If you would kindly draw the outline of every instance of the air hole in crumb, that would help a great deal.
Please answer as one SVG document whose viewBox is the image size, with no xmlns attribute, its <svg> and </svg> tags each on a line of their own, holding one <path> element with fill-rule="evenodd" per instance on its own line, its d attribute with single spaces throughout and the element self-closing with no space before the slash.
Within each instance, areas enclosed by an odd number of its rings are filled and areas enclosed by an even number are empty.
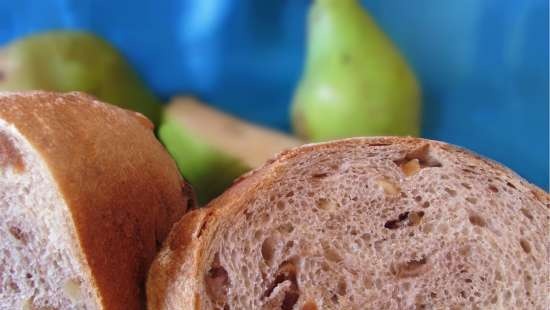
<svg viewBox="0 0 550 310">
<path fill-rule="evenodd" d="M 374 147 L 383 146 L 387 146 L 392 144 L 390 143 L 378 142 L 380 143 L 369 143 L 368 146 Z"/>
<path fill-rule="evenodd" d="M 486 226 L 486 222 L 480 215 L 472 213 L 472 214 L 469 215 L 469 220 L 471 224 L 477 226 L 484 227 Z"/>
<path fill-rule="evenodd" d="M 230 284 L 229 276 L 225 268 L 220 264 L 219 255 L 216 253 L 214 260 L 209 271 L 205 274 L 204 279 L 206 286 L 206 291 L 212 302 L 219 307 L 222 308 L 226 305 L 227 301 L 227 294 L 228 288 Z"/>
<path fill-rule="evenodd" d="M 323 248 L 324 256 L 328 261 L 337 262 L 341 261 L 342 259 L 342 258 L 338 252 L 334 249 L 331 247 L 327 245 L 323 245 Z"/>
<path fill-rule="evenodd" d="M 470 203 L 475 204 L 477 203 L 477 199 L 473 197 L 466 197 L 465 200 Z"/>
<path fill-rule="evenodd" d="M 22 242 L 24 244 L 28 243 L 27 242 L 27 238 L 20 228 L 13 226 L 12 225 L 9 229 L 10 234 L 17 240 Z"/>
<path fill-rule="evenodd" d="M 515 185 L 510 182 L 507 182 L 506 185 L 512 188 L 517 189 Z"/>
<path fill-rule="evenodd" d="M 208 220 L 211 215 L 212 214 L 207 214 L 204 218 L 198 231 L 197 238 L 200 238 L 202 234 L 206 229 L 208 222 Z"/>
<path fill-rule="evenodd" d="M 461 183 L 462 186 L 467 189 L 471 189 L 472 188 L 469 184 L 465 183 Z"/>
<path fill-rule="evenodd" d="M 347 284 L 344 279 L 340 279 L 337 286 L 337 294 L 341 296 L 345 296 L 347 292 Z"/>
<path fill-rule="evenodd" d="M 288 250 L 289 250 L 294 246 L 294 242 L 293 240 L 289 240 L 285 245 L 285 249 Z"/>
<path fill-rule="evenodd" d="M 420 202 L 422 199 L 422 197 L 420 196 L 415 196 L 414 199 L 415 201 Z"/>
<path fill-rule="evenodd" d="M 526 240 L 522 239 L 521 238 L 520 243 L 521 247 L 525 253 L 529 254 L 531 251 L 531 247 L 530 245 Z"/>
<path fill-rule="evenodd" d="M 13 292 L 17 294 L 18 293 L 20 292 L 20 288 L 19 287 L 15 282 L 10 282 L 12 281 L 8 282 L 9 289 L 10 288 L 11 288 Z"/>
<path fill-rule="evenodd" d="M 312 174 L 312 178 L 319 179 L 320 179 L 324 178 L 328 176 L 328 173 L 324 172 L 326 173 L 318 173 Z"/>
<path fill-rule="evenodd" d="M 419 211 L 417 212 L 414 211 L 410 212 L 406 212 L 399 214 L 397 219 L 390 220 L 386 222 L 385 221 L 384 227 L 388 229 L 395 229 L 402 228 L 406 226 L 414 226 L 418 225 L 421 221 L 421 220 L 425 213 L 423 211 Z"/>
<path fill-rule="evenodd" d="M 497 271 L 495 273 L 495 280 L 500 281 L 502 281 L 502 276 L 501 272 Z"/>
<path fill-rule="evenodd" d="M 261 248 L 261 253 L 264 260 L 269 263 L 271 262 L 274 256 L 275 250 L 277 243 L 274 237 L 267 237 L 263 242 Z"/>
<path fill-rule="evenodd" d="M 393 219 L 385 222 L 384 227 L 388 229 L 395 229 L 405 226 L 401 223 L 406 220 L 408 217 L 409 212 L 405 212 L 400 214 L 399 215 L 397 219 Z"/>
<path fill-rule="evenodd" d="M 294 226 L 290 223 L 283 223 L 285 224 L 281 224 L 277 229 L 280 233 L 284 234 L 288 234 L 292 232 L 294 230 Z"/>
<path fill-rule="evenodd" d="M 299 290 L 297 282 L 297 271 L 296 267 L 293 263 L 289 261 L 284 261 L 279 267 L 273 282 L 264 293 L 263 297 L 270 297 L 274 291 L 277 286 L 281 285 L 286 282 L 290 282 L 290 286 L 283 291 L 284 295 L 281 306 L 281 310 L 292 310 L 299 298 Z"/>
<path fill-rule="evenodd" d="M 454 197 L 458 194 L 457 193 L 455 190 L 448 188 L 443 189 L 452 197 Z"/>
<path fill-rule="evenodd" d="M 285 196 L 286 197 L 290 197 L 294 196 L 294 192 L 292 191 L 288 192 Z"/>
<path fill-rule="evenodd" d="M 528 218 L 529 220 L 533 220 L 533 216 L 531 214 L 527 209 L 523 208 L 520 209 L 520 210 L 524 216 Z"/>
<path fill-rule="evenodd" d="M 284 296 L 283 301 L 281 308 L 283 310 L 292 310 L 297 302 L 299 298 L 299 294 L 297 290 L 290 290 L 286 292 Z"/>
<path fill-rule="evenodd" d="M 12 167 L 16 173 L 20 173 L 24 172 L 25 168 L 25 163 L 22 155 L 20 151 L 16 146 L 14 142 L 5 134 L 0 134 L 0 168 L 8 167 Z"/>
<path fill-rule="evenodd" d="M 495 193 L 499 192 L 498 191 L 497 187 L 493 185 L 489 185 L 488 189 L 492 192 Z"/>
<path fill-rule="evenodd" d="M 285 203 L 282 201 L 278 201 L 276 204 L 277 209 L 282 210 L 285 208 Z"/>
<path fill-rule="evenodd" d="M 268 213 L 264 213 L 259 216 L 258 222 L 262 224 L 262 225 L 268 223 L 270 220 L 270 214 Z"/>
<path fill-rule="evenodd" d="M 465 256 L 464 257 L 469 255 L 471 249 L 470 246 L 466 245 L 465 245 L 461 247 L 460 247 L 458 251 L 458 252 L 461 256 Z"/>
<path fill-rule="evenodd" d="M 430 202 L 429 201 L 425 201 L 422 205 L 423 208 L 428 208 L 430 206 Z"/>
</svg>

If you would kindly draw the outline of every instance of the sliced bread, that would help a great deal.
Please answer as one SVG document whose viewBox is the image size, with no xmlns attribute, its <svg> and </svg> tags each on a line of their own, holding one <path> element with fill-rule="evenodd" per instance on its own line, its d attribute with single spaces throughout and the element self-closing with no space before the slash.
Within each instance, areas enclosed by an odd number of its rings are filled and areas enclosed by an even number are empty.
<svg viewBox="0 0 550 310">
<path fill-rule="evenodd" d="M 307 145 L 281 154 L 269 163 L 237 181 L 235 185 L 205 208 L 189 212 L 175 226 L 151 268 L 147 284 L 148 306 L 150 310 L 185 309 L 301 309 L 547 309 L 549 302 L 549 195 L 500 165 L 464 150 L 441 142 L 412 138 L 357 138 L 321 144 Z"/>
<path fill-rule="evenodd" d="M 145 278 L 150 264 L 172 225 L 182 216 L 191 200 L 189 189 L 180 176 L 175 164 L 154 136 L 151 122 L 139 114 L 99 102 L 87 95 L 80 93 L 63 94 L 43 92 L 0 93 L 0 309 L 145 309 Z"/>
</svg>

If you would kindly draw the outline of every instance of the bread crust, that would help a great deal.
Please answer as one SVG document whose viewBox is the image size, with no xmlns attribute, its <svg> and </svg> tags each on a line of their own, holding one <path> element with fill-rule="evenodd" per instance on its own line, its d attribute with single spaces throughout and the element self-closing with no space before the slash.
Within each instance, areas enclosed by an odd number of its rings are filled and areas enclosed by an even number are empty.
<svg viewBox="0 0 550 310">
<path fill-rule="evenodd" d="M 204 209 L 193 211 L 182 218 L 175 226 L 168 237 L 167 241 L 158 258 L 154 261 L 148 277 L 147 292 L 149 300 L 148 309 L 154 310 L 167 309 L 201 309 L 200 295 L 198 289 L 203 281 L 201 271 L 205 270 L 208 251 L 210 244 L 218 229 L 225 220 L 243 212 L 247 207 L 246 201 L 253 197 L 257 188 L 274 186 L 273 182 L 284 168 L 289 159 L 324 150 L 337 150 L 345 147 L 362 145 L 379 146 L 397 144 L 409 149 L 413 149 L 427 145 L 443 149 L 452 154 L 462 154 L 466 156 L 469 164 L 476 165 L 488 165 L 493 169 L 498 170 L 516 179 L 530 191 L 529 195 L 543 204 L 546 208 L 550 208 L 550 195 L 546 192 L 524 180 L 508 168 L 464 149 L 442 142 L 424 139 L 408 137 L 371 137 L 367 138 L 353 138 L 324 143 L 310 144 L 282 152 L 262 166 L 244 175 L 235 181 L 233 186 L 216 199 L 210 202 Z"/>
<path fill-rule="evenodd" d="M 87 94 L 74 92 L 65 94 L 37 91 L 38 92 L 0 93 L 0 118 L 17 129 L 28 141 L 46 164 L 61 195 L 69 209 L 84 262 L 97 295 L 100 309 L 143 309 L 145 302 L 145 278 L 150 264 L 172 225 L 182 216 L 191 201 L 188 186 L 181 177 L 174 162 L 154 136 L 152 123 L 142 115 L 100 102 Z"/>
</svg>

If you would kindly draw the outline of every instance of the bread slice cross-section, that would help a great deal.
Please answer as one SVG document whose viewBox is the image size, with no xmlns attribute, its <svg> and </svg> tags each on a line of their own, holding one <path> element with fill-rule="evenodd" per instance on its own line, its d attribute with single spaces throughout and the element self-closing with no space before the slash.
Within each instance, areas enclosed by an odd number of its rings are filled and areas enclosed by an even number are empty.
<svg viewBox="0 0 550 310">
<path fill-rule="evenodd" d="M 262 167 L 237 181 L 233 187 L 205 208 L 188 213 L 175 226 L 150 270 L 147 286 L 149 309 L 287 309 L 303 310 L 326 309 L 545 309 L 549 303 L 549 197 L 546 192 L 528 183 L 507 168 L 464 150 L 441 142 L 412 138 L 357 138 L 321 144 L 308 145 L 282 153 Z"/>
<path fill-rule="evenodd" d="M 154 136 L 151 123 L 142 115 L 99 102 L 87 95 L 79 93 L 63 94 L 42 92 L 0 93 L 0 310 L 61 309 L 145 309 L 145 277 L 150 264 L 172 225 L 182 216 L 191 200 L 187 187 L 181 178 L 175 164 Z"/>
</svg>

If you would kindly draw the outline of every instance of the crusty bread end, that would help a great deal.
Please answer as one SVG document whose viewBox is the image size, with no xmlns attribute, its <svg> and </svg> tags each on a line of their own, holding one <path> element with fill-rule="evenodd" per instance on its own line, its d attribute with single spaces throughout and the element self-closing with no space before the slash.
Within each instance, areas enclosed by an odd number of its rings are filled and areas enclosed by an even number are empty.
<svg viewBox="0 0 550 310">
<path fill-rule="evenodd" d="M 191 200 L 188 187 L 179 174 L 174 162 L 154 136 L 152 123 L 142 115 L 100 102 L 82 93 L 61 93 L 38 92 L 0 93 L 0 251 L 0 309 L 145 309 L 145 278 L 150 264 L 173 224 L 182 216 Z"/>
</svg>

